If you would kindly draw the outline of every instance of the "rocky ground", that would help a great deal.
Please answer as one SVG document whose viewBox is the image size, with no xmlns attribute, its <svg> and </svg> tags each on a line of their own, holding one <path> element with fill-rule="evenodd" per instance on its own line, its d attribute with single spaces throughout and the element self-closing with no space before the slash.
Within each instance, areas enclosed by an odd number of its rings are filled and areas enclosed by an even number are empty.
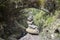
<svg viewBox="0 0 60 40">
<path fill-rule="evenodd" d="M 44 31 L 41 33 L 40 34 L 40 39 L 43 40 L 60 40 L 60 19 L 59 19 L 55 20 L 55 21 L 51 23 L 51 25 L 42 30 Z"/>
</svg>

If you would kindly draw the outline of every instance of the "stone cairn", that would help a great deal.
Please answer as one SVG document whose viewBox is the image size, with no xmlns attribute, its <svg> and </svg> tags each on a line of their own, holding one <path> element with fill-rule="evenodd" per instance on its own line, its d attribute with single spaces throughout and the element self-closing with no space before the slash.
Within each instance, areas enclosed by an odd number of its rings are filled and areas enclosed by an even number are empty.
<svg viewBox="0 0 60 40">
<path fill-rule="evenodd" d="M 33 20 L 33 16 L 31 12 L 30 11 L 29 16 L 27 19 L 29 20 L 27 20 L 28 28 L 26 28 L 27 33 L 28 32 L 25 36 L 18 40 L 40 40 L 40 38 L 38 34 L 39 34 L 39 31 L 37 26 L 35 24 L 34 26 Z"/>
<path fill-rule="evenodd" d="M 26 28 L 27 33 L 28 32 L 25 36 L 18 40 L 40 40 L 39 33 L 38 26 L 34 25 L 33 20 L 33 16 L 31 11 L 29 14 L 29 17 L 27 18 L 28 20 L 27 19 L 28 28 Z"/>
<path fill-rule="evenodd" d="M 27 19 L 28 28 L 25 30 L 29 33 L 34 34 L 39 34 L 38 26 L 34 25 L 32 12 L 31 13 L 30 11 L 29 16 Z"/>
</svg>

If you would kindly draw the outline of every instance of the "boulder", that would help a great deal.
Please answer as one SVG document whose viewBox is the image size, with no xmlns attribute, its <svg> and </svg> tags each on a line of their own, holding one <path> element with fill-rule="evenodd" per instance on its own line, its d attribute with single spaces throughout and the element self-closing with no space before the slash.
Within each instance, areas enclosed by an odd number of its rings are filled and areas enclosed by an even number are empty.
<svg viewBox="0 0 60 40">
<path fill-rule="evenodd" d="M 34 35 L 27 33 L 27 35 L 26 35 L 20 39 L 18 40 L 40 40 L 39 35 Z"/>
</svg>

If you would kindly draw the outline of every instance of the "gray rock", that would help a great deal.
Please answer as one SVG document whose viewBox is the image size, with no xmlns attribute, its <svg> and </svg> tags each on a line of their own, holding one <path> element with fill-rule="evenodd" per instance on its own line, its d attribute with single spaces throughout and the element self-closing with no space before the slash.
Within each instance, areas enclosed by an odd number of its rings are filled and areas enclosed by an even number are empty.
<svg viewBox="0 0 60 40">
<path fill-rule="evenodd" d="M 28 33 L 28 34 L 20 39 L 18 40 L 40 40 L 39 35 L 33 35 Z"/>
<path fill-rule="evenodd" d="M 5 40 L 1 38 L 0 38 L 0 40 Z"/>
</svg>

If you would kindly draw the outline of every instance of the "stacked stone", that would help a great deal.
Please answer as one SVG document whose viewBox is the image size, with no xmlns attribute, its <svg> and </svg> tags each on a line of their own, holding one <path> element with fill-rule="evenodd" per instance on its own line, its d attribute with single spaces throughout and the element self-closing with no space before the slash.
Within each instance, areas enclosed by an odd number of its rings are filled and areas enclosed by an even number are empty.
<svg viewBox="0 0 60 40">
<path fill-rule="evenodd" d="M 29 33 L 34 34 L 39 34 L 38 26 L 34 25 L 33 18 L 33 16 L 31 12 L 29 16 L 27 19 L 28 28 L 25 30 Z"/>
<path fill-rule="evenodd" d="M 35 25 L 34 25 L 33 21 L 33 17 L 30 13 L 30 16 L 29 16 L 27 21 L 28 27 L 26 30 L 28 32 L 25 36 L 18 40 L 40 40 L 40 38 L 38 34 L 39 34 L 39 31 L 37 26 Z"/>
</svg>

